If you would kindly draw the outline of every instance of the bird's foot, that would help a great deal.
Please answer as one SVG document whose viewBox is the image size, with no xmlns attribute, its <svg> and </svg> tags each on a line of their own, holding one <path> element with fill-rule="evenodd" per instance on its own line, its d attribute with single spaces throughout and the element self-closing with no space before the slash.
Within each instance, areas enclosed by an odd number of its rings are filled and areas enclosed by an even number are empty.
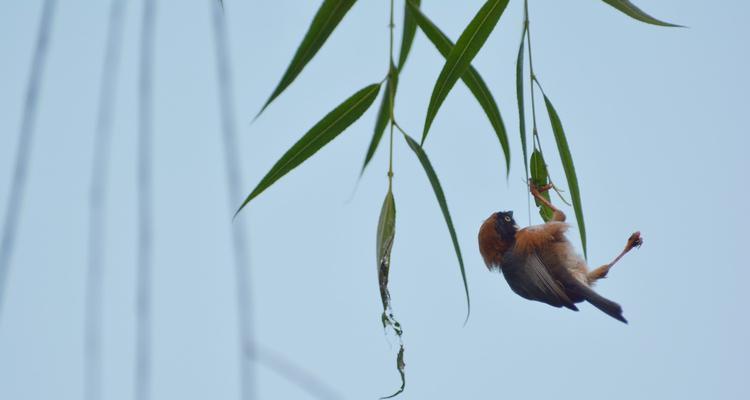
<svg viewBox="0 0 750 400">
<path fill-rule="evenodd" d="M 550 183 L 540 186 L 535 184 L 531 178 L 530 178 L 528 182 L 529 188 L 532 195 L 536 196 L 540 195 L 540 194 L 548 191 L 554 187 L 552 183 Z"/>
<path fill-rule="evenodd" d="M 630 250 L 634 248 L 639 248 L 643 245 L 643 240 L 639 231 L 634 232 L 629 238 L 627 242 L 626 249 Z"/>
</svg>

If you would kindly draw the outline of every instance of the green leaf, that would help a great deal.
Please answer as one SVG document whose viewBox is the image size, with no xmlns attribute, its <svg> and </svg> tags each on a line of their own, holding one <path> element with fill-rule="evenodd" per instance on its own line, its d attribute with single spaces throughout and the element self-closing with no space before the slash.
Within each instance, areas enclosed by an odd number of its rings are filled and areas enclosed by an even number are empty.
<svg viewBox="0 0 750 400">
<path fill-rule="evenodd" d="M 458 79 L 462 76 L 469 67 L 472 60 L 484 44 L 499 20 L 508 3 L 508 0 L 487 0 L 460 36 L 456 44 L 446 58 L 446 62 L 435 84 L 430 101 L 421 142 L 423 145 L 432 123 L 440 107 Z"/>
<path fill-rule="evenodd" d="M 407 0 L 405 5 L 403 25 L 402 42 L 401 42 L 399 59 L 398 64 L 398 70 L 402 69 L 406 61 L 412 46 L 412 45 L 416 32 L 417 25 L 409 5 L 409 0 Z M 421 0 L 410 0 L 414 2 L 416 7 L 420 7 Z"/>
<path fill-rule="evenodd" d="M 602 0 L 606 3 L 627 15 L 635 19 L 645 23 L 661 26 L 672 27 L 681 27 L 683 26 L 662 21 L 655 18 L 646 13 L 631 2 L 627 0 Z"/>
<path fill-rule="evenodd" d="M 466 321 L 468 321 L 471 309 L 471 306 L 467 281 L 464 264 L 457 236 L 447 204 L 447 201 L 443 189 L 427 155 L 419 144 L 404 132 L 402 133 L 410 148 L 414 151 L 427 175 L 432 187 L 443 215 L 450 234 L 453 245 L 458 261 L 465 291 L 467 306 L 467 312 Z"/>
<path fill-rule="evenodd" d="M 316 124 L 281 157 L 240 206 L 237 213 L 253 199 L 287 173 L 292 170 L 314 154 L 341 133 L 361 116 L 371 106 L 378 94 L 381 84 L 372 84 L 360 90 L 339 105 Z"/>
<path fill-rule="evenodd" d="M 581 202 L 580 190 L 576 173 L 571 154 L 563 127 L 559 117 L 548 97 L 543 93 L 546 106 L 550 119 L 562 164 L 565 172 L 573 206 L 578 224 L 584 255 L 587 256 L 587 250 L 586 233 Z"/>
<path fill-rule="evenodd" d="M 549 176 L 545 161 L 541 152 L 535 149 L 532 153 L 530 160 L 530 169 L 532 182 L 536 187 L 541 187 L 549 184 Z M 550 208 L 535 199 L 535 203 L 539 210 L 541 218 L 546 222 L 552 218 L 553 212 Z M 549 201 L 551 200 L 548 190 L 540 194 Z"/>
<path fill-rule="evenodd" d="M 286 71 L 275 89 L 258 114 L 259 116 L 274 99 L 280 95 L 296 78 L 301 72 L 307 64 L 315 55 L 355 2 L 355 0 L 325 0 L 318 10 L 313 20 Z"/>
<path fill-rule="evenodd" d="M 395 201 L 390 186 L 382 206 L 377 229 L 376 246 L 376 259 L 378 270 L 379 284 L 384 311 L 385 314 L 390 308 L 390 297 L 388 289 L 388 283 L 390 263 L 390 257 L 395 235 L 395 226 L 396 212 Z"/>
<path fill-rule="evenodd" d="M 388 78 L 386 87 L 377 116 L 372 138 L 368 148 L 364 162 L 359 175 L 361 176 L 374 155 L 381 139 L 390 119 L 390 108 L 391 90 L 393 90 L 393 97 L 395 98 L 398 82 L 398 71 L 395 66 L 391 64 L 392 69 Z"/>
<path fill-rule="evenodd" d="M 509 173 L 510 167 L 510 148 L 505 127 L 495 99 L 480 74 L 470 64 L 468 68 L 461 76 L 462 80 L 480 104 L 489 120 L 503 149 L 506 163 L 506 173 Z M 412 3 L 412 0 L 407 0 L 407 5 L 412 11 L 414 17 L 420 28 L 441 54 L 447 59 L 454 46 L 453 42 L 426 16 Z"/>
<path fill-rule="evenodd" d="M 402 392 L 405 388 L 404 357 L 404 348 L 402 340 L 403 331 L 401 326 L 392 313 L 388 285 L 391 253 L 395 236 L 396 208 L 391 186 L 389 181 L 389 187 L 382 206 L 377 229 L 376 244 L 376 260 L 378 268 L 378 275 L 381 298 L 383 306 L 383 311 L 381 318 L 384 328 L 391 327 L 399 339 L 400 347 L 397 357 L 397 368 L 401 377 L 402 383 L 400 389 L 393 394 L 382 399 L 394 397 Z"/>
<path fill-rule="evenodd" d="M 527 142 L 525 119 L 524 85 L 523 83 L 524 79 L 523 73 L 524 71 L 524 50 L 527 27 L 525 23 L 522 33 L 522 39 L 519 47 L 516 64 L 516 80 L 517 98 L 519 118 L 519 126 L 525 171 L 527 182 L 529 178 L 529 172 Z"/>
</svg>

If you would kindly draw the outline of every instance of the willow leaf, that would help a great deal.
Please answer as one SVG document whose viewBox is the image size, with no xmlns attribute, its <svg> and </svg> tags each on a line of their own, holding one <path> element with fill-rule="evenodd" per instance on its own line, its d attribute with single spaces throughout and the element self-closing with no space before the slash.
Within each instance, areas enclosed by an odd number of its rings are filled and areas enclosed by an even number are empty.
<svg viewBox="0 0 750 400">
<path fill-rule="evenodd" d="M 527 142 L 525 119 L 524 83 L 524 51 L 527 28 L 526 24 L 524 24 L 522 35 L 517 57 L 516 66 L 516 80 L 517 98 L 519 118 L 519 128 L 525 169 L 526 179 L 528 182 L 529 176 L 529 172 Z"/>
<path fill-rule="evenodd" d="M 446 58 L 446 62 L 435 84 L 428 108 L 421 143 L 425 141 L 431 125 L 441 105 L 456 82 L 470 66 L 472 60 L 484 44 L 498 22 L 508 3 L 508 0 L 487 0 L 460 36 L 454 47 Z"/>
<path fill-rule="evenodd" d="M 530 170 L 532 183 L 538 187 L 542 187 L 550 183 L 549 176 L 545 161 L 541 152 L 535 149 L 532 153 L 530 160 Z M 552 218 L 553 212 L 550 208 L 535 199 L 535 203 L 539 210 L 541 218 L 546 222 Z M 550 196 L 548 191 L 540 193 L 544 198 L 550 201 Z"/>
<path fill-rule="evenodd" d="M 329 113 L 315 125 L 281 157 L 244 201 L 237 211 L 238 212 L 253 199 L 283 176 L 298 166 L 335 138 L 354 122 L 363 115 L 366 110 L 371 106 L 378 94 L 381 84 L 372 84 L 360 90 L 346 100 Z"/>
<path fill-rule="evenodd" d="M 381 294 L 381 298 L 383 305 L 384 313 L 388 312 L 390 308 L 390 297 L 388 289 L 388 282 L 390 263 L 390 257 L 395 235 L 395 228 L 396 210 L 394 197 L 390 186 L 382 206 L 377 229 L 376 244 L 376 260 L 378 268 L 379 285 Z"/>
<path fill-rule="evenodd" d="M 467 306 L 467 312 L 466 321 L 468 321 L 471 309 L 469 292 L 464 264 L 457 236 L 448 207 L 445 195 L 436 173 L 427 155 L 419 144 L 404 132 L 403 135 L 409 146 L 414 152 L 419 160 L 429 180 L 434 192 L 443 215 L 450 234 L 453 245 L 458 261 L 465 291 Z"/>
<path fill-rule="evenodd" d="M 374 155 L 381 139 L 390 119 L 390 110 L 391 90 L 393 90 L 393 95 L 394 99 L 398 84 L 398 71 L 395 66 L 391 63 L 391 71 L 388 78 L 385 92 L 384 92 L 378 113 L 372 137 L 360 172 L 360 176 L 364 173 L 365 169 Z"/>
<path fill-rule="evenodd" d="M 301 72 L 307 64 L 316 54 L 355 2 L 355 0 L 325 0 L 317 12 L 294 56 L 277 86 L 258 114 L 259 116 L 274 99 L 280 95 L 296 78 Z"/>
<path fill-rule="evenodd" d="M 402 39 L 398 64 L 398 70 L 402 69 L 406 61 L 411 49 L 416 32 L 417 25 L 410 7 L 407 0 L 405 5 L 403 25 Z M 417 8 L 420 6 L 421 0 L 412 0 L 415 4 Z"/>
<path fill-rule="evenodd" d="M 573 206 L 575 212 L 581 238 L 584 255 L 587 256 L 587 250 L 586 233 L 581 202 L 580 189 L 572 157 L 563 127 L 560 119 L 554 107 L 546 95 L 544 93 L 544 99 L 551 123 L 561 161 L 565 172 Z"/>
<path fill-rule="evenodd" d="M 500 143 L 505 157 L 506 165 L 506 174 L 509 174 L 510 164 L 510 148 L 505 127 L 495 99 L 481 76 L 473 66 L 469 65 L 465 72 L 461 75 L 461 79 L 474 96 L 484 111 L 491 124 Z M 441 54 L 447 59 L 454 46 L 453 42 L 425 15 L 413 4 L 412 0 L 407 0 L 406 4 L 411 9 L 415 19 L 420 28 Z"/>
<path fill-rule="evenodd" d="M 390 398 L 402 393 L 405 387 L 404 358 L 404 346 L 402 340 L 403 331 L 401 326 L 394 316 L 391 308 L 390 295 L 388 287 L 391 253 L 395 236 L 396 210 L 395 201 L 390 184 L 382 206 L 377 229 L 376 244 L 376 259 L 380 292 L 383 306 L 383 312 L 381 316 L 381 320 L 384 328 L 388 327 L 392 328 L 399 340 L 400 348 L 397 357 L 397 368 L 401 378 L 401 387 L 393 394 L 384 398 Z"/>
<path fill-rule="evenodd" d="M 662 21 L 651 16 L 636 6 L 630 0 L 602 0 L 606 3 L 627 15 L 642 22 L 654 25 L 670 27 L 681 27 L 683 26 Z"/>
</svg>

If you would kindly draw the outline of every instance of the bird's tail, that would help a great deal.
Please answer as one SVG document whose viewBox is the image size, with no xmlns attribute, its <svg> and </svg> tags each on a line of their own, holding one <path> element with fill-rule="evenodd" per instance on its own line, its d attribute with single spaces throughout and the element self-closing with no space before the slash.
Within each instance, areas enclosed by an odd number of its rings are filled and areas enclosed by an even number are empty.
<svg viewBox="0 0 750 400">
<path fill-rule="evenodd" d="M 585 285 L 581 285 L 580 289 L 584 298 L 587 301 L 608 315 L 622 322 L 627 324 L 627 320 L 623 317 L 622 312 L 623 314 L 622 307 L 618 304 L 605 298 L 597 293 L 592 289 Z"/>
</svg>

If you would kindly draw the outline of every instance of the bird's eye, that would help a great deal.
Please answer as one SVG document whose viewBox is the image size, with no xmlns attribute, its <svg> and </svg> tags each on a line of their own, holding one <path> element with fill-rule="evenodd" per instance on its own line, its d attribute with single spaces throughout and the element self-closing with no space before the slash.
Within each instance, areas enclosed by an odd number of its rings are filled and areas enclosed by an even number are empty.
<svg viewBox="0 0 750 400">
<path fill-rule="evenodd" d="M 507 216 L 505 216 L 504 219 L 506 222 L 510 222 L 511 221 L 511 217 Z"/>
</svg>

